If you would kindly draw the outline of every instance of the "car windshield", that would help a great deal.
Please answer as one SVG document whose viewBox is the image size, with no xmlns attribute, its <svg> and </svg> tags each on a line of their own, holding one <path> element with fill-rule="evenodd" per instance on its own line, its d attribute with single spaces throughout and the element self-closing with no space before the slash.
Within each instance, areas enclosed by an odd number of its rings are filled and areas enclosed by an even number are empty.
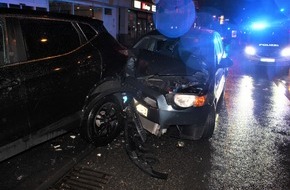
<svg viewBox="0 0 290 190">
<path fill-rule="evenodd" d="M 195 73 L 197 71 L 204 71 L 208 68 L 203 54 L 202 53 L 202 47 L 199 41 L 194 38 L 189 36 L 185 36 L 178 38 L 169 38 L 162 35 L 149 35 L 140 40 L 133 48 L 140 51 L 145 50 L 153 53 L 157 57 L 161 56 L 169 58 L 173 60 L 178 60 L 173 63 L 178 64 L 185 65 Z M 157 64 L 161 64 L 163 59 L 158 59 Z M 170 66 L 172 63 L 168 63 Z M 192 72 L 189 73 L 192 74 Z"/>
<path fill-rule="evenodd" d="M 171 55 L 169 56 L 174 55 L 173 52 L 174 49 L 178 40 L 179 39 L 171 39 L 161 35 L 151 35 L 145 37 L 136 44 L 133 48 L 136 49 L 145 49 L 154 52 L 161 52 L 164 54 Z"/>
<path fill-rule="evenodd" d="M 257 31 L 253 32 L 249 35 L 249 41 L 253 43 L 260 44 L 270 44 L 278 46 L 281 45 L 285 45 L 287 44 L 289 39 L 288 32 L 283 28 L 272 28 L 265 30 L 261 31 Z"/>
</svg>

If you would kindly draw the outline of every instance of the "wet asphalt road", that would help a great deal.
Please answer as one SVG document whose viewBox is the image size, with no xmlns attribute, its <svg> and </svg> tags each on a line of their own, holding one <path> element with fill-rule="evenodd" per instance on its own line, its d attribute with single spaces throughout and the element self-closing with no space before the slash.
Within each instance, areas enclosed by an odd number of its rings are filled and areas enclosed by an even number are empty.
<svg viewBox="0 0 290 190">
<path fill-rule="evenodd" d="M 77 131 L 43 144 L 18 156 L 0 163 L 0 189 L 65 189 L 66 181 L 51 184 L 51 182 L 61 178 L 60 168 L 64 171 L 73 166 L 100 172 L 106 179 L 102 183 L 96 184 L 94 188 L 115 189 L 162 189 L 166 190 L 187 189 L 268 189 L 283 190 L 290 189 L 290 102 L 284 93 L 285 89 L 279 86 L 276 79 L 276 74 L 271 73 L 274 69 L 254 69 L 243 65 L 244 61 L 234 56 L 235 65 L 230 70 L 227 82 L 224 108 L 219 114 L 216 128 L 213 138 L 208 141 L 185 141 L 185 147 L 177 147 L 178 140 L 165 136 L 158 138 L 150 135 L 149 141 L 152 145 L 152 151 L 159 161 L 153 168 L 169 175 L 167 180 L 163 180 L 152 178 L 135 167 L 126 154 L 124 148 L 124 141 L 121 134 L 110 146 L 95 148 L 90 146 L 79 137 Z M 77 163 L 80 158 L 81 162 Z"/>
</svg>

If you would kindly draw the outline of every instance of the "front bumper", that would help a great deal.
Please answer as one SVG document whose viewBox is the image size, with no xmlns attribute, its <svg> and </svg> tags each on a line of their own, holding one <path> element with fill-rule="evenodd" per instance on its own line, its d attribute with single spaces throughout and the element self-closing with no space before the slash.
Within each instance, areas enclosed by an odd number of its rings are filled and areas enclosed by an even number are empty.
<svg viewBox="0 0 290 190">
<path fill-rule="evenodd" d="M 139 118 L 143 128 L 155 135 L 159 136 L 165 133 L 169 130 L 171 135 L 180 138 L 194 140 L 200 139 L 202 134 L 207 117 L 210 111 L 210 106 L 208 105 L 203 107 L 197 108 L 190 108 L 186 110 L 181 111 L 177 110 L 160 110 L 158 109 L 154 110 L 150 110 L 148 117 L 144 117 L 143 115 L 139 114 Z M 154 115 L 155 117 L 150 118 L 150 115 Z"/>
<path fill-rule="evenodd" d="M 144 128 L 151 133 L 158 136 L 166 132 L 169 127 L 174 126 L 186 126 L 188 132 L 189 131 L 194 130 L 194 128 L 199 128 L 203 129 L 209 113 L 212 107 L 208 103 L 201 107 L 177 108 L 169 104 L 164 95 L 156 91 L 144 86 L 136 89 L 133 103 L 143 128 Z M 141 111 L 137 109 L 138 105 L 142 107 Z M 137 86 L 136 84 L 133 85 Z"/>
<path fill-rule="evenodd" d="M 271 66 L 289 66 L 290 64 L 290 57 L 268 57 L 256 55 L 247 55 L 246 53 L 246 58 L 251 61 L 254 62 L 255 62 L 255 64 Z"/>
<path fill-rule="evenodd" d="M 200 138 L 202 133 L 209 114 L 212 110 L 213 102 L 213 97 L 214 97 L 211 93 L 207 92 L 206 99 L 204 106 L 198 107 L 180 108 L 175 106 L 170 100 L 166 94 L 155 89 L 154 90 L 135 79 L 132 79 L 128 77 L 125 84 L 129 86 L 130 92 L 129 97 L 134 97 L 133 101 L 127 101 L 132 103 L 135 110 L 138 116 L 140 122 L 143 128 L 154 135 L 159 136 L 167 132 L 167 130 L 175 126 L 182 130 L 178 131 L 185 134 L 182 135 L 189 138 L 186 139 L 191 139 L 195 140 Z"/>
<path fill-rule="evenodd" d="M 162 102 L 157 102 L 158 106 L 161 106 L 157 108 L 151 107 L 147 105 L 142 105 L 144 106 L 148 109 L 147 116 L 141 115 L 143 114 L 138 113 L 142 119 L 143 120 L 148 120 L 159 125 L 161 129 L 167 128 L 172 125 L 192 125 L 196 124 L 198 126 L 203 126 L 205 122 L 208 114 L 210 110 L 210 106 L 208 105 L 203 106 L 198 108 L 192 107 L 180 110 L 173 109 L 171 105 L 165 104 L 164 103 L 161 107 Z"/>
</svg>

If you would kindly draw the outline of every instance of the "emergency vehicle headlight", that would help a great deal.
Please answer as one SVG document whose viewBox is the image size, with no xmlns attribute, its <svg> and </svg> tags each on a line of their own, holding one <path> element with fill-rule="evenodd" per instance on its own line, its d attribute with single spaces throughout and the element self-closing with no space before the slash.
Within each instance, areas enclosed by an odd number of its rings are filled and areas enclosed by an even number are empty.
<svg viewBox="0 0 290 190">
<path fill-rule="evenodd" d="M 288 48 L 284 48 L 281 52 L 281 56 L 285 57 L 289 57 L 290 55 L 290 47 L 286 47 Z"/>
<path fill-rule="evenodd" d="M 247 46 L 245 49 L 245 53 L 249 55 L 255 55 L 256 53 L 256 49 L 255 48 L 251 46 Z"/>
</svg>

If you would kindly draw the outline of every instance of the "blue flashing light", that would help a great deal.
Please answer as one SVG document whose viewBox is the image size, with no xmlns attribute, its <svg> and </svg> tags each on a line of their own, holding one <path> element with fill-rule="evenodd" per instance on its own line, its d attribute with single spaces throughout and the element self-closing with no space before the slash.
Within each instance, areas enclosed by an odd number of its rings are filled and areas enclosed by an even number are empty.
<svg viewBox="0 0 290 190">
<path fill-rule="evenodd" d="M 273 0 L 279 9 L 281 13 L 289 18 L 290 18 L 290 1 L 288 0 Z"/>
</svg>

